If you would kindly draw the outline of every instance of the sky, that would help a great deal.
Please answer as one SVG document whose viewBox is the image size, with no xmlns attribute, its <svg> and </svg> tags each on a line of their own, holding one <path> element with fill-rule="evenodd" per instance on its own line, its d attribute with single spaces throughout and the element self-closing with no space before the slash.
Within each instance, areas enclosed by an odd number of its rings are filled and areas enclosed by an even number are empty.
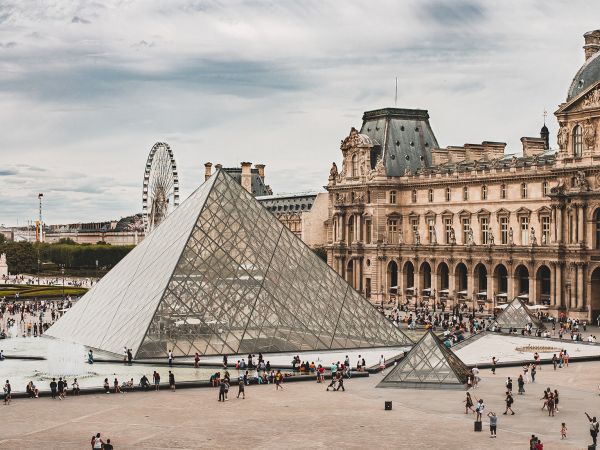
<svg viewBox="0 0 600 450">
<path fill-rule="evenodd" d="M 571 80 L 583 61 L 583 33 L 599 27 L 600 2 L 583 1 L 521 0 L 284 1 L 116 0 L 89 1 L 0 0 L 0 128 L 3 140 L 0 152 L 0 225 L 22 225 L 37 216 L 37 193 L 44 192 L 44 221 L 50 224 L 117 219 L 141 211 L 142 183 L 147 154 L 155 141 L 169 142 L 179 167 L 182 200 L 203 182 L 205 161 L 236 167 L 242 161 L 266 164 L 266 181 L 276 193 L 323 190 L 332 161 L 341 162 L 340 142 L 353 126 L 360 127 L 363 111 L 394 106 L 395 80 L 398 76 L 398 107 L 427 109 L 438 143 L 443 147 L 487 140 L 508 142 L 507 152 L 519 152 L 521 136 L 538 136 L 547 109 L 552 146 L 556 140 L 557 125 L 553 113 L 564 100 Z"/>
</svg>

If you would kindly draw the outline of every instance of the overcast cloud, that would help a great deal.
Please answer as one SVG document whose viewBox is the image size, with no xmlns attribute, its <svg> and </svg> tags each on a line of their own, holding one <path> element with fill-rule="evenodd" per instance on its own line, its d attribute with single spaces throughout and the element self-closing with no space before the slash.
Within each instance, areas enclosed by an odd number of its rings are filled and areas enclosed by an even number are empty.
<svg viewBox="0 0 600 450">
<path fill-rule="evenodd" d="M 36 216 L 37 192 L 45 193 L 45 222 L 52 223 L 113 219 L 141 211 L 141 185 L 147 153 L 155 141 L 169 141 L 180 170 L 183 199 L 201 183 L 205 161 L 236 167 L 242 161 L 267 164 L 267 181 L 277 193 L 323 189 L 332 160 L 340 161 L 339 143 L 352 126 L 360 126 L 363 111 L 393 105 L 395 76 L 399 77 L 398 107 L 429 109 L 432 127 L 441 146 L 491 140 L 508 142 L 510 152 L 520 151 L 520 136 L 538 136 L 544 108 L 549 110 L 548 124 L 554 145 L 557 127 L 552 113 L 564 99 L 572 77 L 583 62 L 583 33 L 600 27 L 600 3 L 587 1 L 438 1 L 268 1 L 128 0 L 76 1 L 0 0 L 0 120 L 3 142 L 0 152 L 0 224 L 22 224 Z"/>
</svg>

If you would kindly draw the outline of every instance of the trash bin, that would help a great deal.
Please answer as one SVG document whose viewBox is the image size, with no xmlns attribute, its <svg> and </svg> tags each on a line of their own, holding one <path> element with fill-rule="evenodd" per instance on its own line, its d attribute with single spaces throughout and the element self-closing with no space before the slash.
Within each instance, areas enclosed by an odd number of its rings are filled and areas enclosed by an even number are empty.
<svg viewBox="0 0 600 450">
<path fill-rule="evenodd" d="M 392 410 L 392 401 L 385 401 L 385 410 Z"/>
<path fill-rule="evenodd" d="M 482 430 L 482 422 L 480 421 L 475 421 L 474 424 L 474 431 L 477 432 L 481 432 Z"/>
</svg>

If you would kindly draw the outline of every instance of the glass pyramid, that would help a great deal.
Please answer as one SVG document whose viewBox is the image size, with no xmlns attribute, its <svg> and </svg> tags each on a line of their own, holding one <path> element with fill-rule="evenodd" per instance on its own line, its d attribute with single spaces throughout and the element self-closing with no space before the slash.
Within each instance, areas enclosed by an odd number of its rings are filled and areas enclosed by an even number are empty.
<svg viewBox="0 0 600 450">
<path fill-rule="evenodd" d="M 430 329 L 400 362 L 384 378 L 377 387 L 415 388 L 422 389 L 462 389 L 466 387 L 467 379 L 471 371 L 451 350 L 445 347 L 441 341 Z"/>
<path fill-rule="evenodd" d="M 498 316 L 493 325 L 502 330 L 507 330 L 512 328 L 521 329 L 526 328 L 527 324 L 531 323 L 534 328 L 543 329 L 545 328 L 542 322 L 533 314 L 531 312 L 525 303 L 520 298 L 515 298 Z"/>
<path fill-rule="evenodd" d="M 73 341 L 101 350 L 121 354 L 124 347 L 131 348 L 136 358 L 164 357 L 170 348 L 176 356 L 233 354 L 377 347 L 412 344 L 409 338 L 388 320 L 226 173 L 218 170 L 133 250 L 48 331 L 48 335 Z"/>
</svg>

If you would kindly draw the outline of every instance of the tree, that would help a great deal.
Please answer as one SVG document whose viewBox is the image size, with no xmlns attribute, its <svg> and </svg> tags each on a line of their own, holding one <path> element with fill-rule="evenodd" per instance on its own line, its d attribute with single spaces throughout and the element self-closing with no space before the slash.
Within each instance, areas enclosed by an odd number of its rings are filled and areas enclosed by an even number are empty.
<svg viewBox="0 0 600 450">
<path fill-rule="evenodd" d="M 37 266 L 37 257 L 35 248 L 30 242 L 5 242 L 0 244 L 0 254 L 5 253 L 6 255 L 9 272 L 13 274 L 28 272 L 32 272 Z"/>
<path fill-rule="evenodd" d="M 0 244 L 2 244 L 6 242 L 6 236 L 4 234 L 0 233 Z"/>
</svg>

